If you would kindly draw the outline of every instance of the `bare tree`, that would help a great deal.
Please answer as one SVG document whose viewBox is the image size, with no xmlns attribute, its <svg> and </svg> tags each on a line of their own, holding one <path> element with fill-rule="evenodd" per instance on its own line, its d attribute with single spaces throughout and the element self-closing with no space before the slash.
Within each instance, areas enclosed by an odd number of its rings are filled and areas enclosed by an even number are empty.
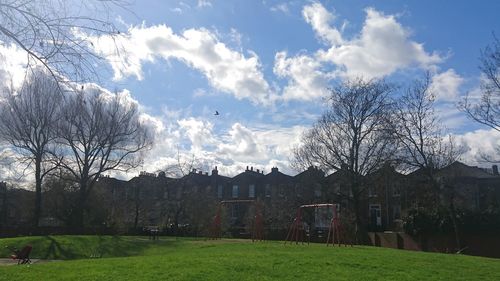
<svg viewBox="0 0 500 281">
<path fill-rule="evenodd" d="M 170 183 L 174 188 L 169 189 L 175 193 L 173 197 L 175 200 L 174 204 L 169 204 L 169 208 L 168 212 L 173 216 L 173 232 L 177 235 L 179 230 L 178 228 L 183 218 L 189 218 L 191 214 L 196 214 L 200 212 L 204 215 L 203 218 L 208 215 L 204 207 L 210 205 L 206 202 L 214 203 L 211 197 L 205 194 L 197 194 L 199 191 L 190 190 L 190 175 L 197 170 L 202 170 L 203 164 L 194 154 L 182 154 L 180 148 L 177 148 L 176 162 L 165 166 L 162 171 L 168 176 L 177 178 Z M 197 199 L 200 202 L 196 202 Z"/>
<path fill-rule="evenodd" d="M 471 119 L 479 123 L 487 126 L 499 132 L 500 132 L 500 40 L 495 37 L 493 43 L 482 50 L 480 59 L 481 63 L 480 68 L 484 77 L 481 86 L 482 94 L 479 100 L 476 100 L 467 95 L 459 106 L 467 115 Z M 492 162 L 499 162 L 500 159 L 494 159 L 490 156 L 485 156 L 486 160 Z M 500 147 L 497 147 L 497 154 L 500 154 Z"/>
<path fill-rule="evenodd" d="M 140 122 L 136 103 L 129 102 L 119 94 L 108 95 L 97 89 L 92 93 L 80 92 L 69 98 L 64 106 L 63 113 L 64 119 L 61 123 L 59 133 L 61 145 L 65 147 L 61 166 L 70 173 L 72 177 L 79 185 L 78 207 L 75 216 L 75 226 L 82 227 L 84 223 L 84 215 L 89 194 L 97 179 L 105 172 L 114 170 L 125 171 L 138 166 L 141 162 L 141 152 L 149 148 L 152 143 L 152 137 L 146 126 Z"/>
<path fill-rule="evenodd" d="M 395 108 L 392 125 L 393 132 L 399 143 L 399 159 L 404 169 L 410 170 L 422 169 L 429 178 L 433 179 L 435 171 L 452 163 L 458 159 L 463 152 L 462 148 L 456 145 L 451 135 L 446 136 L 441 121 L 434 108 L 435 100 L 435 95 L 430 88 L 431 80 L 428 73 L 423 79 L 414 81 L 406 90 L 400 99 L 399 99 Z"/>
<path fill-rule="evenodd" d="M 42 183 L 45 176 L 55 167 L 52 163 L 54 149 L 53 144 L 57 136 L 56 131 L 56 124 L 58 123 L 60 116 L 59 106 L 62 100 L 62 94 L 58 83 L 49 76 L 46 72 L 39 70 L 35 70 L 26 80 L 20 90 L 16 93 L 11 92 L 7 94 L 3 104 L 0 104 L 0 138 L 18 151 L 23 162 L 28 167 L 34 167 L 35 179 L 35 204 L 33 220 L 35 226 L 38 226 L 41 210 Z"/>
<path fill-rule="evenodd" d="M 349 81 L 331 90 L 330 108 L 302 137 L 302 144 L 294 150 L 294 157 L 293 162 L 295 167 L 319 166 L 327 171 L 340 170 L 345 172 L 349 186 L 347 194 L 340 194 L 344 198 L 350 201 L 356 218 L 357 232 L 357 237 L 363 239 L 362 206 L 361 200 L 365 187 L 362 182 L 364 176 L 378 169 L 391 158 L 395 147 L 389 134 L 387 123 L 392 110 L 392 104 L 389 96 L 392 91 L 392 87 L 382 81 L 365 81 L 359 79 Z"/>
<path fill-rule="evenodd" d="M 44 212 L 46 216 L 55 218 L 63 223 L 70 227 L 76 207 L 78 186 L 74 181 L 70 180 L 71 176 L 68 174 L 63 174 L 65 170 L 57 170 L 53 173 L 49 174 L 43 184 L 44 197 L 43 198 Z"/>
<path fill-rule="evenodd" d="M 440 205 L 439 196 L 450 198 L 447 208 L 449 212 L 454 227 L 456 242 L 460 249 L 460 242 L 456 217 L 456 209 L 454 203 L 454 189 L 448 184 L 441 182 L 436 175 L 436 171 L 453 163 L 462 155 L 464 151 L 463 147 L 456 145 L 451 135 L 445 136 L 441 120 L 437 115 L 434 108 L 435 95 L 430 88 L 431 80 L 428 73 L 424 79 L 414 81 L 412 85 L 407 88 L 405 93 L 399 100 L 396 108 L 393 125 L 393 132 L 397 139 L 400 147 L 399 154 L 399 159 L 405 168 L 412 170 L 418 170 L 418 176 L 425 178 L 430 185 L 431 189 L 430 191 L 431 195 L 429 204 L 436 206 Z"/>
<path fill-rule="evenodd" d="M 0 0 L 0 40 L 5 44 L 12 44 L 26 51 L 29 60 L 28 65 L 41 64 L 57 78 L 64 77 L 73 81 L 80 81 L 87 78 L 90 73 L 95 79 L 95 61 L 99 58 L 92 50 L 91 44 L 88 40 L 89 36 L 104 35 L 116 36 L 120 33 L 110 19 L 110 12 L 114 6 L 126 7 L 125 1 L 110 0 L 96 1 L 76 1 L 42 0 L 27 1 L 23 0 Z"/>
</svg>

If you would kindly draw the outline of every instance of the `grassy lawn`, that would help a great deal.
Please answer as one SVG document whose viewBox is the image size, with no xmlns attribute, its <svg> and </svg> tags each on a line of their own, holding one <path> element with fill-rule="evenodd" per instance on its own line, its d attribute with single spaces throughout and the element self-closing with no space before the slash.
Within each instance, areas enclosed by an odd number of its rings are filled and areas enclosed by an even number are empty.
<svg viewBox="0 0 500 281">
<path fill-rule="evenodd" d="M 33 245 L 32 257 L 44 259 L 65 259 L 61 262 L 43 263 L 19 266 L 0 266 L 0 280 L 500 280 L 500 259 L 491 259 L 478 257 L 405 251 L 381 248 L 359 246 L 337 248 L 327 247 L 322 244 L 300 245 L 285 245 L 281 242 L 262 242 L 254 243 L 244 240 L 229 240 L 209 241 L 180 238 L 163 238 L 159 241 L 150 241 L 146 237 L 104 236 L 44 236 L 0 239 L 0 257 L 6 257 L 10 254 L 5 245 L 21 247 L 27 244 Z M 89 259 L 90 255 L 97 255 L 103 257 Z"/>
</svg>

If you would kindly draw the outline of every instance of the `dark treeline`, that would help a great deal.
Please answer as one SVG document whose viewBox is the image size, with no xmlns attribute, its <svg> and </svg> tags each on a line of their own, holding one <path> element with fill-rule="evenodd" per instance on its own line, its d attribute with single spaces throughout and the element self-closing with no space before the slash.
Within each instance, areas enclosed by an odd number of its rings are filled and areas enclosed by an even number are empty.
<svg viewBox="0 0 500 281">
<path fill-rule="evenodd" d="M 20 89 L 7 91 L 0 110 L 0 139 L 17 153 L 18 161 L 34 171 L 35 187 L 35 198 L 33 214 L 33 225 L 38 226 L 41 212 L 42 186 L 49 175 L 52 179 L 56 175 L 76 188 L 77 198 L 73 201 L 78 206 L 71 215 L 73 227 L 83 227 L 85 212 L 88 208 L 88 197 L 97 179 L 106 171 L 115 170 L 126 171 L 140 164 L 140 152 L 148 148 L 152 142 L 152 137 L 144 124 L 140 123 L 137 105 L 122 95 L 108 93 L 93 85 L 68 87 L 68 84 L 59 84 L 47 71 L 35 69 L 29 73 Z"/>
</svg>

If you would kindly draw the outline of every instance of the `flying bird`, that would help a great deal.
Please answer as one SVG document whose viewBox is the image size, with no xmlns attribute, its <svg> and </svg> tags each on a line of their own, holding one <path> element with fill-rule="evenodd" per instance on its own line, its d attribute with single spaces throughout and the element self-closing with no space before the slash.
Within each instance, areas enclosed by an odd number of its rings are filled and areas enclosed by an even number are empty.
<svg viewBox="0 0 500 281">
<path fill-rule="evenodd" d="M 217 112 L 216 110 L 214 115 L 218 116 L 219 114 L 218 110 Z"/>
</svg>

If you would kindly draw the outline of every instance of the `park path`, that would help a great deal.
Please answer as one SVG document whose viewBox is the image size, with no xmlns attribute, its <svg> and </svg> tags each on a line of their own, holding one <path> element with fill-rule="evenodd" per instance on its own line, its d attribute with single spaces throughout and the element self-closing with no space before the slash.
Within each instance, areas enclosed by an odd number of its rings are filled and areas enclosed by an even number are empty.
<svg viewBox="0 0 500 281">
<path fill-rule="evenodd" d="M 6 266 L 17 265 L 17 260 L 15 260 L 4 258 L 0 258 L 0 266 Z M 62 261 L 60 260 L 51 260 L 35 259 L 31 259 L 31 264 L 45 263 L 49 262 L 53 262 Z"/>
</svg>

